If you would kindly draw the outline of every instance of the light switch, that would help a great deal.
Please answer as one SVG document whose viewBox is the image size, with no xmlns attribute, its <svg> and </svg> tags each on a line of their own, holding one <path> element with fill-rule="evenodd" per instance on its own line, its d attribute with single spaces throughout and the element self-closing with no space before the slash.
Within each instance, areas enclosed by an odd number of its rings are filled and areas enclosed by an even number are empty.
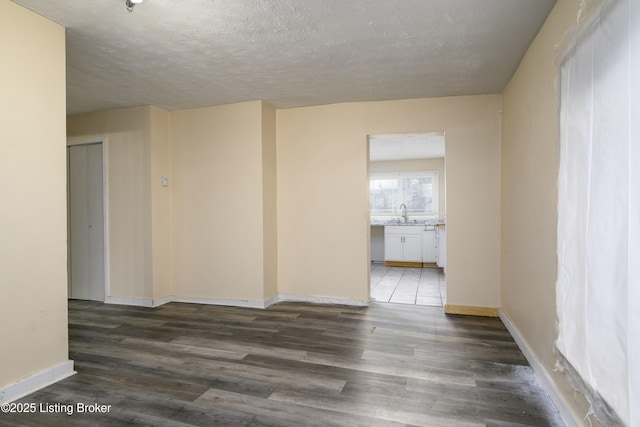
<svg viewBox="0 0 640 427">
<path fill-rule="evenodd" d="M 168 186 L 168 178 L 163 176 L 160 178 L 160 182 L 161 186 L 166 187 Z"/>
</svg>

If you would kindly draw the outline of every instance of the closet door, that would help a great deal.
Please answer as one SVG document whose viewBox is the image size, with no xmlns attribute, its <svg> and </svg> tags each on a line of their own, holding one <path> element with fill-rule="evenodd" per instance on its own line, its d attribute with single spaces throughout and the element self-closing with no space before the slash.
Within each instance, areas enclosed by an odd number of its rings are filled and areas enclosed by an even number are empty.
<svg viewBox="0 0 640 427">
<path fill-rule="evenodd" d="M 103 180 L 102 144 L 78 145 L 68 147 L 69 229 L 69 298 L 89 300 L 104 301 L 105 293 L 104 254 Z"/>
</svg>

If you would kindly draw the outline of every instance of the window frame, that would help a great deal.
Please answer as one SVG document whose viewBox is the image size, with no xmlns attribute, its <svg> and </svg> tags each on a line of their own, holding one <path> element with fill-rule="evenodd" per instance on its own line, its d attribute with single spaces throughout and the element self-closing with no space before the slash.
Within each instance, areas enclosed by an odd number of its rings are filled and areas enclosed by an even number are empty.
<svg viewBox="0 0 640 427">
<path fill-rule="evenodd" d="M 432 190 L 431 211 L 420 214 L 412 214 L 408 211 L 408 216 L 412 219 L 433 219 L 439 217 L 439 199 L 440 195 L 439 180 L 439 173 L 436 169 L 430 171 L 393 172 L 380 172 L 370 173 L 369 178 L 369 211 L 371 220 L 390 220 L 397 219 L 401 214 L 399 210 L 400 205 L 392 207 L 392 213 L 375 213 L 371 202 L 372 198 L 371 187 L 371 182 L 375 179 L 397 179 L 400 183 L 407 178 L 432 178 Z M 398 190 L 400 194 L 397 200 L 404 200 L 402 184 Z"/>
</svg>

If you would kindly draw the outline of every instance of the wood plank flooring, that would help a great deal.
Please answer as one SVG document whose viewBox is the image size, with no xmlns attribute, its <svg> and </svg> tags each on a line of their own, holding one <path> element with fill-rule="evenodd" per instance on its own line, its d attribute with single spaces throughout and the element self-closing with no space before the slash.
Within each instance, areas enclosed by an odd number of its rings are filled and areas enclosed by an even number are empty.
<svg viewBox="0 0 640 427">
<path fill-rule="evenodd" d="M 75 301 L 69 301 L 70 358 L 75 361 L 77 374 L 18 401 L 39 405 L 67 405 L 75 410 L 71 416 L 64 412 L 0 414 L 0 426 L 118 426 L 123 425 L 190 426 L 563 426 L 556 408 L 538 384 L 527 362 L 499 319 L 443 315 L 441 307 L 373 303 L 369 308 L 283 303 L 266 310 L 172 303 L 154 309 Z M 77 403 L 111 405 L 107 413 L 77 413 Z"/>
</svg>

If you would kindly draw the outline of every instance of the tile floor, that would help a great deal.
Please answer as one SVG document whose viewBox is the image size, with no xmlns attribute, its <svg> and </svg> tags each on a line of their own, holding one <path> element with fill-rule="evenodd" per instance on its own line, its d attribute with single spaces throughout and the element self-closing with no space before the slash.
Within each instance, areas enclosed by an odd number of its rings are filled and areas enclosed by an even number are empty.
<svg viewBox="0 0 640 427">
<path fill-rule="evenodd" d="M 371 267 L 371 297 L 374 301 L 443 307 L 445 301 L 446 289 L 446 279 L 442 269 L 432 268 L 388 267 L 382 262 L 372 262 Z"/>
</svg>

